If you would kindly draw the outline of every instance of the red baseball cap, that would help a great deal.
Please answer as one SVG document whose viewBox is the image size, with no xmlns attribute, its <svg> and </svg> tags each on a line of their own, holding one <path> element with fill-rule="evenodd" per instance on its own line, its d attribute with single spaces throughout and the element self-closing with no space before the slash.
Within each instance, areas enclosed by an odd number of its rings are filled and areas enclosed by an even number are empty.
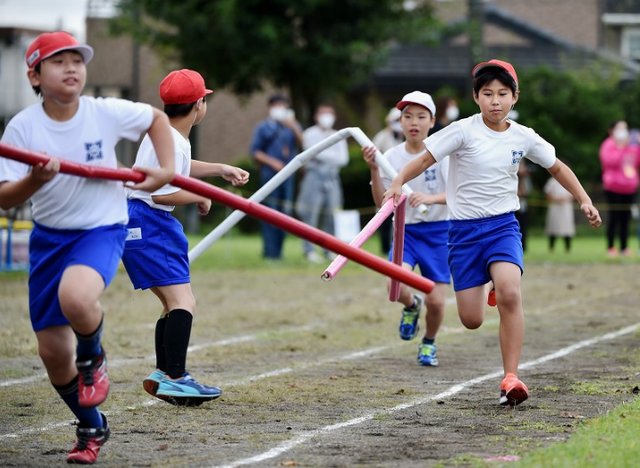
<svg viewBox="0 0 640 468">
<path fill-rule="evenodd" d="M 483 62 L 475 66 L 472 71 L 472 76 L 475 77 L 479 71 L 489 67 L 496 67 L 501 68 L 506 71 L 511 75 L 515 82 L 518 88 L 518 80 L 517 75 L 514 68 L 510 63 L 495 59 L 493 59 L 487 62 Z"/>
<path fill-rule="evenodd" d="M 203 77 L 197 72 L 189 69 L 183 69 L 171 72 L 164 78 L 160 85 L 160 96 L 163 103 L 168 105 L 175 104 L 187 104 L 192 103 L 209 94 L 214 92 L 206 88 Z"/>
<path fill-rule="evenodd" d="M 93 48 L 87 45 L 83 45 L 79 44 L 75 37 L 68 33 L 63 31 L 55 31 L 57 32 L 45 33 L 38 36 L 32 43 L 27 50 L 26 57 L 26 63 L 31 70 L 43 60 L 59 52 L 66 50 L 74 50 L 81 54 L 85 63 L 87 63 L 93 58 Z"/>
</svg>

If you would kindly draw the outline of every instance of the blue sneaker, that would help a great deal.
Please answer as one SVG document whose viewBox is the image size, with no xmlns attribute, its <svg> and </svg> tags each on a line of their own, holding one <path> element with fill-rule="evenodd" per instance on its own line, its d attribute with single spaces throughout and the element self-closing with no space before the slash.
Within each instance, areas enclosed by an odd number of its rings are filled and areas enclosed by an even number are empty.
<svg viewBox="0 0 640 468">
<path fill-rule="evenodd" d="M 160 381 L 166 376 L 166 372 L 159 370 L 161 369 L 157 369 L 148 376 L 148 377 L 143 380 L 143 387 L 146 392 L 155 397 L 157 397 L 157 392 L 159 385 Z M 165 400 L 165 398 L 161 398 Z"/>
<path fill-rule="evenodd" d="M 170 403 L 182 406 L 197 406 L 203 403 L 220 397 L 222 393 L 221 389 L 217 387 L 203 385 L 199 383 L 186 372 L 183 377 L 173 380 L 166 375 L 160 380 L 158 388 L 156 392 L 156 396 L 162 399 L 167 398 Z"/>
<path fill-rule="evenodd" d="M 419 347 L 419 351 L 417 359 L 418 363 L 424 366 L 431 366 L 435 367 L 438 366 L 438 361 L 436 353 L 437 349 L 436 345 L 430 344 L 421 343 Z"/>
<path fill-rule="evenodd" d="M 417 302 L 417 306 L 414 308 L 404 308 L 402 311 L 402 316 L 399 329 L 400 338 L 404 340 L 412 340 L 418 334 L 419 328 L 419 317 L 424 301 L 424 297 L 417 295 L 413 295 Z"/>
</svg>

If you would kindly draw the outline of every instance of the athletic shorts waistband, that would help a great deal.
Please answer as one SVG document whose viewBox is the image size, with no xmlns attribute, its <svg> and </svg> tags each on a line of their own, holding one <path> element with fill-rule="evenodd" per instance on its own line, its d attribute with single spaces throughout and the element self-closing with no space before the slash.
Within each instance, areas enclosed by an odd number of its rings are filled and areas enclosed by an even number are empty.
<svg viewBox="0 0 640 468">
<path fill-rule="evenodd" d="M 452 219 L 449 221 L 453 224 L 478 223 L 481 223 L 498 221 L 512 217 L 515 217 L 515 212 L 508 212 L 501 214 L 497 215 L 488 217 L 468 219 Z"/>
</svg>

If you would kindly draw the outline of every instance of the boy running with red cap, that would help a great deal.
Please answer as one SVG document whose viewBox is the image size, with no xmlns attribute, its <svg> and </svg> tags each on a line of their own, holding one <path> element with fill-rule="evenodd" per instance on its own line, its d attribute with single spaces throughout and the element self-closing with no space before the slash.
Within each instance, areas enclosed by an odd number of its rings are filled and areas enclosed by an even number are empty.
<svg viewBox="0 0 640 468">
<path fill-rule="evenodd" d="M 191 289 L 187 239 L 180 223 L 171 213 L 176 205 L 197 204 L 199 215 L 207 215 L 211 206 L 211 200 L 170 185 L 166 185 L 152 193 L 127 188 L 130 218 L 123 262 L 135 289 L 150 289 L 160 299 L 162 311 L 155 327 L 156 370 L 143 381 L 143 387 L 150 394 L 173 404 L 189 406 L 198 405 L 219 397 L 222 393 L 219 388 L 200 384 L 186 372 L 186 359 L 196 302 Z M 164 111 L 169 117 L 173 136 L 176 173 L 197 178 L 220 176 L 235 186 L 245 185 L 249 177 L 248 172 L 229 165 L 192 160 L 189 136 L 192 127 L 200 123 L 207 113 L 206 96 L 213 91 L 206 89 L 203 77 L 195 71 L 184 69 L 171 72 L 160 84 L 160 96 L 164 104 Z M 145 136 L 137 153 L 136 164 L 143 167 L 155 167 L 159 164 L 156 152 L 149 139 Z"/>
<path fill-rule="evenodd" d="M 449 155 L 450 167 L 446 198 L 451 218 L 451 227 L 449 231 L 449 260 L 460 318 L 465 328 L 476 329 L 483 323 L 485 310 L 486 284 L 493 281 L 500 318 L 499 336 L 504 370 L 500 399 L 500 405 L 517 405 L 526 400 L 529 394 L 527 387 L 516 377 L 524 336 L 524 317 L 521 294 L 521 275 L 523 271 L 523 252 L 518 224 L 514 212 L 519 208 L 517 192 L 517 172 L 521 159 L 525 157 L 547 169 L 578 201 L 591 226 L 598 227 L 601 223 L 600 215 L 574 173 L 556 157 L 554 148 L 531 129 L 507 118 L 518 99 L 519 93 L 517 74 L 511 64 L 496 59 L 477 65 L 473 70 L 473 97 L 480 110 L 479 114 L 454 122 L 425 140 L 427 151 L 407 164 L 393 181 L 383 197 L 383 203 L 392 197 L 397 200 L 400 196 L 402 185 L 422 173 L 432 165 Z"/>
<path fill-rule="evenodd" d="M 406 210 L 403 261 L 402 268 L 412 271 L 418 265 L 422 275 L 434 281 L 436 285 L 426 299 L 425 333 L 419 346 L 417 360 L 419 364 L 426 366 L 438 366 L 437 349 L 435 343 L 436 336 L 444 317 L 446 293 L 451 276 L 447 262 L 447 236 L 449 225 L 445 194 L 445 187 L 448 174 L 448 159 L 433 166 L 408 183 L 413 192 L 409 198 Z M 430 95 L 417 90 L 406 95 L 395 106 L 401 111 L 400 122 L 406 141 L 386 151 L 384 156 L 395 170 L 399 171 L 410 161 L 422 155 L 426 150 L 424 140 L 435 123 L 436 107 Z M 399 330 L 401 339 L 410 340 L 417 336 L 419 329 L 419 318 L 425 298 L 412 292 L 407 286 L 402 284 L 398 301 L 404 305 Z M 376 204 L 380 206 L 385 191 L 391 183 L 391 179 L 379 169 L 375 161 L 376 147 L 364 147 L 363 155 L 370 168 L 372 193 Z M 428 213 L 422 213 L 418 207 L 423 204 L 429 206 Z M 393 257 L 390 251 L 389 260 Z M 388 279 L 387 288 L 391 285 Z"/>
<path fill-rule="evenodd" d="M 106 418 L 96 407 L 106 399 L 109 388 L 105 351 L 101 345 L 103 315 L 99 298 L 116 273 L 124 245 L 128 220 L 126 198 L 120 182 L 83 178 L 59 173 L 60 161 L 52 156 L 48 163 L 32 166 L 0 157 L 0 207 L 7 209 L 31 199 L 34 225 L 30 240 L 29 306 L 32 325 L 37 338 L 38 350 L 52 384 L 63 400 L 78 419 L 77 440 L 66 460 L 70 463 L 92 464 L 110 433 Z M 42 102 L 26 108 L 10 120 L 1 141 L 26 149 L 46 153 L 77 163 L 103 167 L 117 168 L 115 146 L 122 137 L 135 141 L 146 131 L 158 151 L 159 167 L 152 169 L 139 168 L 148 176 L 143 182 L 132 187 L 139 191 L 154 191 L 173 178 L 172 136 L 167 116 L 150 105 L 112 98 L 106 99 L 81 96 L 86 80 L 86 65 L 93 56 L 93 48 L 81 44 L 65 31 L 39 35 L 27 50 L 28 77 L 35 92 L 42 97 Z"/>
</svg>

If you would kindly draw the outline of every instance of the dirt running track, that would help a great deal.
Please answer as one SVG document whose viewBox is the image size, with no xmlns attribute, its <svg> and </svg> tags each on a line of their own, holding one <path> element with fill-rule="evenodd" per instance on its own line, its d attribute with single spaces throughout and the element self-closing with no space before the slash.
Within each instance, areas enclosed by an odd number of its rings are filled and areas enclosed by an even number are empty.
<svg viewBox="0 0 640 468">
<path fill-rule="evenodd" d="M 498 312 L 488 308 L 485 325 L 473 332 L 461 328 L 451 291 L 444 328 L 438 337 L 440 368 L 423 368 L 415 363 L 418 341 L 402 342 L 396 334 L 400 308 L 387 301 L 383 277 L 358 266 L 347 268 L 330 283 L 321 282 L 317 269 L 277 269 L 261 272 L 198 273 L 192 280 L 198 304 L 188 368 L 199 381 L 220 386 L 224 393 L 220 399 L 197 408 L 179 408 L 154 400 L 142 390 L 141 381 L 153 368 L 153 326 L 159 310 L 151 293 L 133 292 L 124 273 L 118 275 L 102 301 L 107 315 L 104 343 L 110 360 L 111 393 L 101 409 L 107 413 L 114 433 L 97 460 L 101 467 L 203 467 L 226 466 L 382 467 L 467 466 L 489 458 L 515 455 L 567 439 L 582 422 L 636 397 L 631 390 L 640 383 L 640 265 L 587 265 L 579 267 L 527 265 L 522 285 L 527 326 L 520 375 L 532 392 L 529 400 L 514 410 L 498 406 L 501 363 L 497 336 Z M 0 290 L 0 466 L 30 467 L 61 466 L 74 438 L 72 418 L 44 377 L 27 319 L 25 278 L 1 277 Z"/>
</svg>

